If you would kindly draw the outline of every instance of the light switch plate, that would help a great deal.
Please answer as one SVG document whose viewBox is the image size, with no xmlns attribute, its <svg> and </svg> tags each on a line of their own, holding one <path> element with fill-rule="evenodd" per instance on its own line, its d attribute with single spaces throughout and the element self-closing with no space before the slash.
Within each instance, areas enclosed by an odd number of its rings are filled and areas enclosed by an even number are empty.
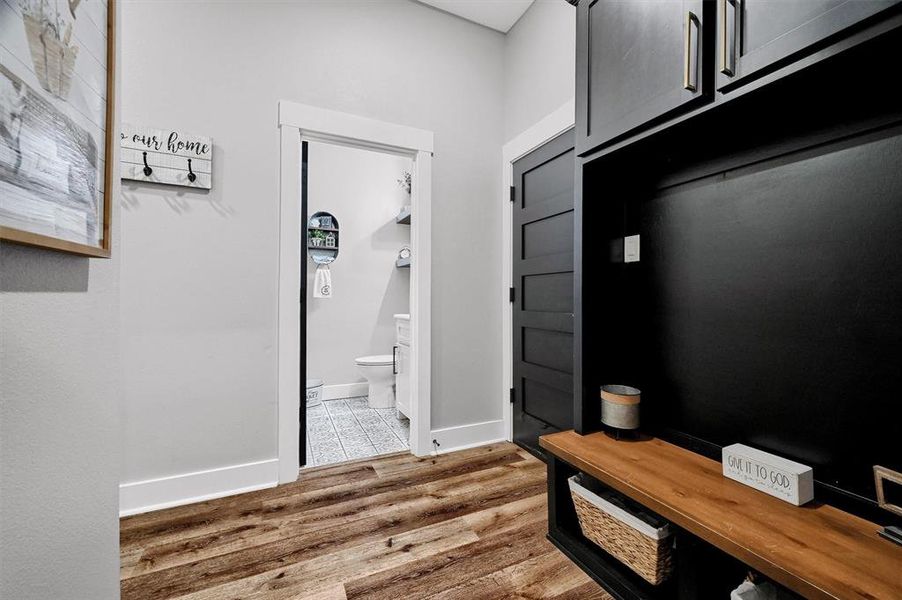
<svg viewBox="0 0 902 600">
<path fill-rule="evenodd" d="M 640 262 L 640 235 L 632 235 L 624 238 L 624 262 L 628 263 L 633 262 Z"/>
</svg>

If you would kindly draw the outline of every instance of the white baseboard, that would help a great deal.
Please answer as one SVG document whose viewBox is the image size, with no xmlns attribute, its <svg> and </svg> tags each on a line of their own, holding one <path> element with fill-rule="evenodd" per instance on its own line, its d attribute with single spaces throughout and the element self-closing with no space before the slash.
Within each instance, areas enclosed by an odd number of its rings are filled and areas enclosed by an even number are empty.
<svg viewBox="0 0 902 600">
<path fill-rule="evenodd" d="M 506 440 L 503 420 L 497 420 L 432 430 L 431 438 L 440 444 L 433 454 L 442 454 Z"/>
<path fill-rule="evenodd" d="M 278 459 L 260 461 L 142 481 L 120 484 L 119 493 L 120 517 L 158 510 L 247 492 L 276 486 L 278 482 Z"/>
<path fill-rule="evenodd" d="M 359 397 L 368 395 L 368 384 L 364 382 L 358 383 L 340 384 L 324 386 L 323 391 L 323 400 Z"/>
</svg>

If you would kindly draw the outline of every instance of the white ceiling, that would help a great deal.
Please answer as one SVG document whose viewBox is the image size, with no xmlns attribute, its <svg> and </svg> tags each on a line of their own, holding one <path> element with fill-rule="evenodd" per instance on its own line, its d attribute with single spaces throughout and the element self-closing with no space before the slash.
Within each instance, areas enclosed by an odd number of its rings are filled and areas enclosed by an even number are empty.
<svg viewBox="0 0 902 600">
<path fill-rule="evenodd" d="M 534 0 L 418 0 L 421 2 L 476 23 L 492 28 L 506 34 L 510 29 L 529 7 L 533 4 Z"/>
</svg>

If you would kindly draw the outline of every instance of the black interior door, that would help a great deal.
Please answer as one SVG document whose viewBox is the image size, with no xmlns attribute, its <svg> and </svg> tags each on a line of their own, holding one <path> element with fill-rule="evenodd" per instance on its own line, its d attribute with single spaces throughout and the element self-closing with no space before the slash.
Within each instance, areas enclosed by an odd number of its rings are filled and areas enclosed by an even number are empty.
<svg viewBox="0 0 902 600">
<path fill-rule="evenodd" d="M 300 334 L 299 339 L 300 349 L 299 358 L 300 385 L 299 394 L 299 465 L 303 467 L 306 463 L 306 319 L 307 258 L 307 231 L 308 209 L 308 144 L 305 140 L 301 143 L 301 183 L 300 240 L 301 258 L 299 314 L 300 320 Z"/>
<path fill-rule="evenodd" d="M 514 442 L 539 455 L 538 437 L 543 434 L 573 427 L 573 297 L 574 182 L 575 168 L 574 133 L 571 129 L 513 164 L 514 196 L 513 221 L 513 274 L 514 290 L 513 313 L 513 435 Z"/>
</svg>

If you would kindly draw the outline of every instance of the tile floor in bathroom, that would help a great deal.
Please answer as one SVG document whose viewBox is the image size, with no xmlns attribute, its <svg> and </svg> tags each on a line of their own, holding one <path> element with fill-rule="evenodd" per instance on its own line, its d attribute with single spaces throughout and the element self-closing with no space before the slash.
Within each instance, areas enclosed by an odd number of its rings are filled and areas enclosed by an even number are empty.
<svg viewBox="0 0 902 600">
<path fill-rule="evenodd" d="M 368 406 L 367 396 L 323 401 L 320 405 L 307 408 L 307 467 L 324 465 L 406 450 L 409 448 L 409 421 L 405 418 L 398 418 L 396 409 L 373 409 Z"/>
</svg>

